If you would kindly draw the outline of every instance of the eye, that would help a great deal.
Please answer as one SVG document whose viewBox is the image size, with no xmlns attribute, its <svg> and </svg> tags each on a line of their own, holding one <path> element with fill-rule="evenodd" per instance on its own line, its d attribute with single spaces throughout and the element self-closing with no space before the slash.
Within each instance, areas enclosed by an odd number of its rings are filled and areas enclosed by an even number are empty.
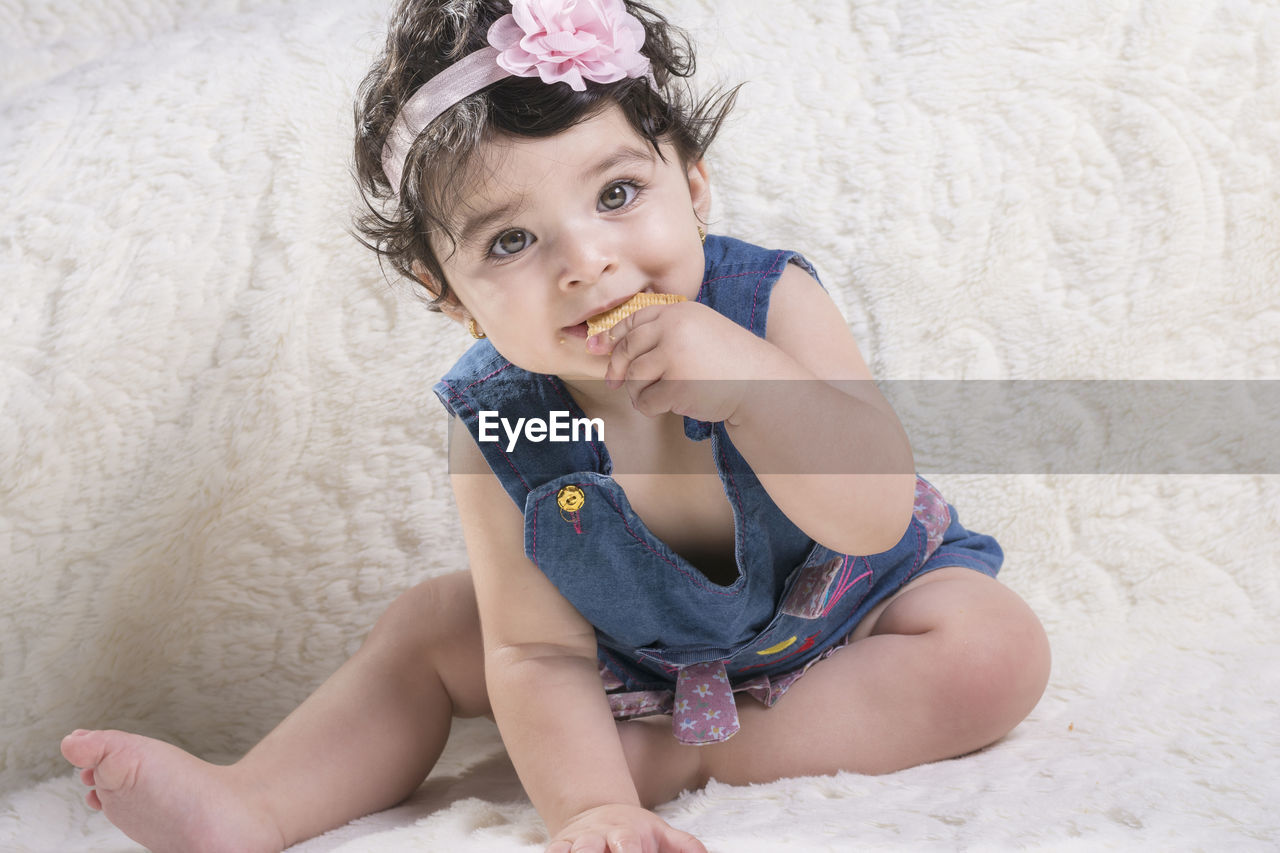
<svg viewBox="0 0 1280 853">
<path fill-rule="evenodd" d="M 611 185 L 599 196 L 599 205 L 601 209 L 612 211 L 621 209 L 630 203 L 638 193 L 638 189 L 634 183 L 627 181 L 623 181 Z"/>
<path fill-rule="evenodd" d="M 519 229 L 511 229 L 499 235 L 492 245 L 490 250 L 492 254 L 500 256 L 508 256 L 516 254 L 526 249 L 536 241 L 533 235 L 526 231 Z"/>
</svg>

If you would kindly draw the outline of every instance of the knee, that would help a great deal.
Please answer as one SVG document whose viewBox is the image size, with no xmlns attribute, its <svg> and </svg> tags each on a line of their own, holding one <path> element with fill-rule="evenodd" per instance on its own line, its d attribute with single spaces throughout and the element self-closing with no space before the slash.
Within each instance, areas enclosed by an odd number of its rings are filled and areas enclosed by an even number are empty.
<svg viewBox="0 0 1280 853">
<path fill-rule="evenodd" d="M 981 624 L 970 625 L 964 636 L 952 644 L 944 663 L 944 685 L 939 710 L 948 724 L 968 730 L 980 745 L 995 741 L 1009 732 L 1032 711 L 1046 688 L 1050 670 L 1050 651 L 1047 636 L 1040 621 L 1027 606 L 1019 601 L 1020 607 L 996 620 L 980 619 Z"/>
<path fill-rule="evenodd" d="M 465 603 L 452 587 L 457 586 L 452 576 L 431 579 L 415 585 L 398 596 L 377 621 L 362 645 L 362 652 L 392 656 L 410 662 L 422 663 L 448 638 L 457 637 L 464 627 L 466 612 Z"/>
<path fill-rule="evenodd" d="M 380 617 L 357 654 L 367 665 L 386 673 L 404 692 L 425 691 L 432 696 L 445 698 L 452 706 L 452 716 L 470 718 L 490 714 L 490 709 L 485 683 L 483 646 L 475 597 L 469 574 L 464 572 L 431 579 L 402 593 Z"/>
</svg>

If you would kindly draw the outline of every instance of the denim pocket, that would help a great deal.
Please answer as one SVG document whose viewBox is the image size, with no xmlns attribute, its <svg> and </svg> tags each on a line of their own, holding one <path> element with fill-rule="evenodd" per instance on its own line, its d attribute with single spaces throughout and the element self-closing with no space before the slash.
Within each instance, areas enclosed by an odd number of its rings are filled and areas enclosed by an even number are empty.
<svg viewBox="0 0 1280 853">
<path fill-rule="evenodd" d="M 780 607 L 780 612 L 787 615 L 814 620 L 826 617 L 833 611 L 844 597 L 862 583 L 864 592 L 868 588 L 872 572 L 865 564 L 860 567 L 857 558 L 837 555 L 817 565 L 805 565 L 798 569 L 798 577 Z"/>
</svg>

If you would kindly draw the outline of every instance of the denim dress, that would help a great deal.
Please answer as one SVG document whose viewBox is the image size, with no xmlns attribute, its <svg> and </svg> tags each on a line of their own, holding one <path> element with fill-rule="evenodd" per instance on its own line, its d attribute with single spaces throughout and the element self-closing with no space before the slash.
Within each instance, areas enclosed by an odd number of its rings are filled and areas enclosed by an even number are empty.
<svg viewBox="0 0 1280 853">
<path fill-rule="evenodd" d="M 906 533 L 893 549 L 874 555 L 843 555 L 814 542 L 779 510 L 729 438 L 724 424 L 685 419 L 685 435 L 691 441 L 708 441 L 734 518 L 737 578 L 727 586 L 712 581 L 648 530 L 611 474 L 612 464 L 605 443 L 580 432 L 578 441 L 506 441 L 476 442 L 490 467 L 523 514 L 525 553 L 596 630 L 601 673 L 616 718 L 671 713 L 675 737 L 688 744 L 724 741 L 739 729 L 735 694 L 745 693 L 771 706 L 812 663 L 836 650 L 870 609 L 922 573 L 946 566 L 966 566 L 994 577 L 1003 558 L 995 539 L 968 531 L 932 485 L 917 477 L 915 512 Z M 513 424 L 517 418 L 585 417 L 559 378 L 525 371 L 504 359 L 486 339 L 473 345 L 434 388 L 442 403 L 479 438 L 482 412 L 495 412 Z M 697 300 L 764 338 L 771 290 L 789 262 L 816 276 L 811 266 L 794 252 L 766 250 L 731 238 L 708 236 L 704 277 Z"/>
</svg>

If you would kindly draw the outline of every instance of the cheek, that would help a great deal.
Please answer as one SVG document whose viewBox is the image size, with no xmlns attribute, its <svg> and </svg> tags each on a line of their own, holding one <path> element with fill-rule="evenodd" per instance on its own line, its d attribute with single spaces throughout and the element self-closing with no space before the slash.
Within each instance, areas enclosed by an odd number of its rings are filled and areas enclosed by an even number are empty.
<svg viewBox="0 0 1280 853">
<path fill-rule="evenodd" d="M 528 305 L 514 308 L 523 292 L 496 282 L 481 279 L 469 278 L 453 285 L 455 297 L 460 305 L 483 322 L 487 320 L 490 325 L 501 325 L 510 313 L 530 310 Z"/>
<path fill-rule="evenodd" d="M 650 245 L 666 248 L 661 253 L 669 264 L 692 254 L 698 254 L 700 243 L 697 230 L 699 225 L 691 210 L 687 211 L 677 208 L 672 210 L 669 206 L 664 214 L 655 218 L 647 236 Z"/>
</svg>

